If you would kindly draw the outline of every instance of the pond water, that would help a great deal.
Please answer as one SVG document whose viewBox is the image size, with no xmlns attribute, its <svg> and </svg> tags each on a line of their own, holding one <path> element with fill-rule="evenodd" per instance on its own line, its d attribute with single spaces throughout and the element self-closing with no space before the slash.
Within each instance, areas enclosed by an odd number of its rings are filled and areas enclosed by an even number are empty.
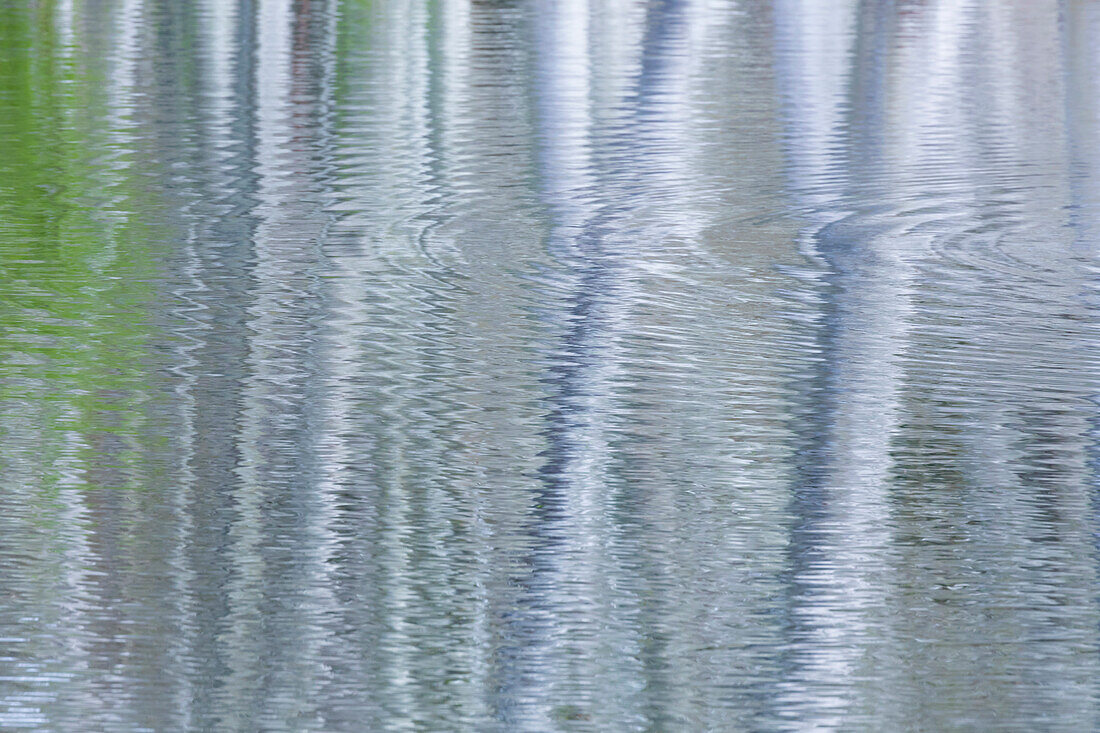
<svg viewBox="0 0 1100 733">
<path fill-rule="evenodd" d="M 0 728 L 68 730 L 1092 730 L 1100 727 L 1100 257 L 1100 4 L 1076 0 L 195 0 L 45 0 L 0 4 Z"/>
</svg>

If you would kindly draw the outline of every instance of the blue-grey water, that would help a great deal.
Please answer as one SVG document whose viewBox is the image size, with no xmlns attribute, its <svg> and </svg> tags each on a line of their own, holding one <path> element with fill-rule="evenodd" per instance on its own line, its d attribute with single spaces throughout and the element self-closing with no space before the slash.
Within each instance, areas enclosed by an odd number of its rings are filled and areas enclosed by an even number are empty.
<svg viewBox="0 0 1100 733">
<path fill-rule="evenodd" d="M 1100 730 L 1100 2 L 1067 0 L 0 0 L 0 730 L 443 731 Z"/>
</svg>

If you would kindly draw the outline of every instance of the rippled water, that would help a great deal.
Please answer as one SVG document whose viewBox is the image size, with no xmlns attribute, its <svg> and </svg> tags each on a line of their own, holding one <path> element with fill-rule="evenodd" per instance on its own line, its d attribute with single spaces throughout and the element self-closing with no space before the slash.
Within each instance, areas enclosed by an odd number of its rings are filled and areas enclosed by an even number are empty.
<svg viewBox="0 0 1100 733">
<path fill-rule="evenodd" d="M 0 728 L 74 730 L 1088 730 L 1100 727 L 1100 403 L 1100 4 L 1078 0 L 383 0 L 46 0 L 0 4 Z"/>
</svg>

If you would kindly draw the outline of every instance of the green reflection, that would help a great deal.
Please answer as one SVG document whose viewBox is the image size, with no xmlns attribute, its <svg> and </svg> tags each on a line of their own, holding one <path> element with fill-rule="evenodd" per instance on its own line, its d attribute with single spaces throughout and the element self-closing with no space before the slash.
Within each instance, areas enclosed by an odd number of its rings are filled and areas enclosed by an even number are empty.
<svg viewBox="0 0 1100 733">
<path fill-rule="evenodd" d="M 55 12 L 54 2 L 27 7 L 11 4 L 0 7 L 0 94 L 5 112 L 0 118 L 0 272 L 0 428 L 5 436 L 4 462 L 33 461 L 44 488 L 58 480 L 58 456 L 77 445 L 93 464 L 131 465 L 150 432 L 136 429 L 146 419 L 155 332 L 153 304 L 157 299 L 158 243 L 165 239 L 149 212 L 157 205 L 140 172 L 150 166 L 142 158 L 135 70 L 123 54 L 103 54 L 79 35 L 87 23 L 121 22 L 96 16 Z M 91 485 L 134 485 L 134 478 L 91 470 L 86 475 Z"/>
</svg>

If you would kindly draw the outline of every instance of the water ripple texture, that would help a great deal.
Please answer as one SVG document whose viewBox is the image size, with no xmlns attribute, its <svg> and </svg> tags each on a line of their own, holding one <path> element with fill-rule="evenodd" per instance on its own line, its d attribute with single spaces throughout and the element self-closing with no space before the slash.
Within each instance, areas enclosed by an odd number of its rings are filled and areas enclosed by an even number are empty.
<svg viewBox="0 0 1100 733">
<path fill-rule="evenodd" d="M 1076 0 L 194 0 L 0 2 L 0 729 L 139 731 L 1097 730 L 1100 726 L 1100 258 L 1100 4 Z"/>
</svg>

